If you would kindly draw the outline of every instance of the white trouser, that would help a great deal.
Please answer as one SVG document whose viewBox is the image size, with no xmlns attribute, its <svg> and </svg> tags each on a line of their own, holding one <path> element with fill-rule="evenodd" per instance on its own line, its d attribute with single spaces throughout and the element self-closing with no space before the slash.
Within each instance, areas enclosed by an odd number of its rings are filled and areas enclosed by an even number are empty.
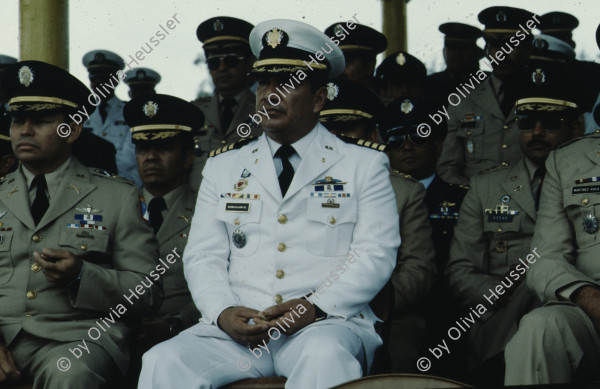
<svg viewBox="0 0 600 389">
<path fill-rule="evenodd" d="M 139 389 L 160 388 L 168 389 L 175 388 L 189 389 L 204 388 L 216 388 L 242 379 L 266 376 L 284 376 L 288 378 L 286 388 L 328 388 L 362 376 L 365 363 L 365 354 L 360 338 L 347 327 L 335 324 L 315 326 L 308 326 L 298 333 L 290 337 L 272 332 L 272 337 L 266 345 L 269 351 L 259 347 L 252 352 L 247 348 L 235 342 L 226 334 L 215 326 L 200 323 L 169 340 L 159 344 L 143 355 L 142 369 L 138 385 Z M 217 336 L 199 335 L 205 329 Z"/>
<path fill-rule="evenodd" d="M 506 365 L 505 378 L 505 385 L 522 385 L 560 383 L 568 383 L 577 378 L 588 377 L 597 373 L 600 365 L 600 337 L 589 317 L 578 306 L 563 304 L 540 307 L 534 310 L 522 318 L 517 332 L 507 345 L 505 351 L 505 361 Z"/>
</svg>

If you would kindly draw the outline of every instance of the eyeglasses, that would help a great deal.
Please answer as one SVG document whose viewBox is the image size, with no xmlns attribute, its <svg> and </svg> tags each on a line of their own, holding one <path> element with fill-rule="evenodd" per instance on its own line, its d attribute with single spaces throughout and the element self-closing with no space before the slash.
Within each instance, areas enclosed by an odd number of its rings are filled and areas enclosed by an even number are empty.
<svg viewBox="0 0 600 389">
<path fill-rule="evenodd" d="M 395 135 L 390 138 L 388 142 L 389 147 L 393 150 L 398 150 L 404 147 L 407 140 L 409 140 L 414 146 L 421 147 L 425 145 L 428 141 L 428 137 L 423 137 L 415 133 L 413 134 L 399 135 Z"/>
<path fill-rule="evenodd" d="M 544 130 L 549 131 L 558 131 L 562 128 L 566 121 L 564 114 L 545 112 L 547 113 L 529 114 L 519 114 L 517 117 L 517 122 L 519 130 L 524 131 L 533 131 L 537 123 L 539 122 Z"/>
<path fill-rule="evenodd" d="M 212 56 L 207 58 L 206 62 L 208 66 L 209 70 L 215 70 L 219 68 L 221 61 L 228 67 L 235 67 L 239 65 L 240 61 L 245 59 L 245 56 L 240 56 L 233 54 L 225 54 L 227 55 L 216 56 Z"/>
</svg>

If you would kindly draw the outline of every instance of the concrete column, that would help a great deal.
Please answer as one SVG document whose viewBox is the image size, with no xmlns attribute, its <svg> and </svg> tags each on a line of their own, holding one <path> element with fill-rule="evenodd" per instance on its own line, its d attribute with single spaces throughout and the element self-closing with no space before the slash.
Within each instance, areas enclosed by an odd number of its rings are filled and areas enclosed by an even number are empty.
<svg viewBox="0 0 600 389">
<path fill-rule="evenodd" d="M 388 45 L 385 54 L 386 56 L 397 51 L 407 51 L 407 23 L 406 4 L 409 0 L 382 0 L 383 24 L 382 30 L 388 41 Z"/>
<path fill-rule="evenodd" d="M 20 0 L 20 51 L 19 60 L 37 60 L 44 61 L 68 70 L 69 66 L 69 47 L 68 0 Z"/>
</svg>

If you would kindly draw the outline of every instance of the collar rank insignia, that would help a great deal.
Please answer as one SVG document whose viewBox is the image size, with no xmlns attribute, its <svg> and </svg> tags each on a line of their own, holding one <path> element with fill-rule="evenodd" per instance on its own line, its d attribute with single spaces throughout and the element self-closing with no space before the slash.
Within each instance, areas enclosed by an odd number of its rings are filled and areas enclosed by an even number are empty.
<svg viewBox="0 0 600 389">
<path fill-rule="evenodd" d="M 338 96 L 339 92 L 339 87 L 335 84 L 332 82 L 331 82 L 327 84 L 327 99 L 331 101 L 335 99 Z"/>
<path fill-rule="evenodd" d="M 587 233 L 591 234 L 595 234 L 599 229 L 599 224 L 597 219 L 594 215 L 590 214 L 586 214 L 583 218 L 583 223 L 584 229 Z"/>
<path fill-rule="evenodd" d="M 152 101 L 148 101 L 143 107 L 143 111 L 146 116 L 150 118 L 152 118 L 157 115 L 158 111 L 158 104 Z"/>
<path fill-rule="evenodd" d="M 26 87 L 27 87 L 33 82 L 34 78 L 34 74 L 31 69 L 27 66 L 22 66 L 19 70 L 18 74 L 19 82 Z"/>
</svg>

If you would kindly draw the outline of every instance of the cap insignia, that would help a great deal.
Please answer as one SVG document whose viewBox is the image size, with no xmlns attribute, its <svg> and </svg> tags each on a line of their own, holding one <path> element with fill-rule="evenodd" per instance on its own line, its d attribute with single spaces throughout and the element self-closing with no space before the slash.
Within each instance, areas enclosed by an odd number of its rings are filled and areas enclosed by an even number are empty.
<svg viewBox="0 0 600 389">
<path fill-rule="evenodd" d="M 542 84 L 546 81 L 546 77 L 544 71 L 541 69 L 539 68 L 532 72 L 532 81 L 537 85 Z"/>
<path fill-rule="evenodd" d="M 339 92 L 339 87 L 335 84 L 331 82 L 327 84 L 327 99 L 331 101 L 335 99 L 338 96 Z"/>
<path fill-rule="evenodd" d="M 334 29 L 334 33 L 337 34 L 342 34 L 343 32 L 343 28 L 340 24 L 336 24 L 338 25 L 335 25 Z"/>
<path fill-rule="evenodd" d="M 222 22 L 218 19 L 213 23 L 213 27 L 214 31 L 219 33 L 223 31 L 224 26 Z"/>
<path fill-rule="evenodd" d="M 396 58 L 396 61 L 398 65 L 403 66 L 406 62 L 406 58 L 403 53 L 399 53 Z"/>
<path fill-rule="evenodd" d="M 94 57 L 95 61 L 102 62 L 105 60 L 105 55 L 102 53 L 96 53 Z"/>
<path fill-rule="evenodd" d="M 143 107 L 143 109 L 144 113 L 147 117 L 152 118 L 157 115 L 158 109 L 158 104 L 152 101 L 148 101 Z"/>
<path fill-rule="evenodd" d="M 558 15 L 553 15 L 552 20 L 553 23 L 555 24 L 559 24 L 561 20 L 560 16 Z"/>
<path fill-rule="evenodd" d="M 496 18 L 495 16 L 497 22 L 506 22 L 507 18 L 506 14 L 502 11 L 500 11 L 496 14 Z"/>
<path fill-rule="evenodd" d="M 34 75 L 31 69 L 27 66 L 22 66 L 19 70 L 18 74 L 19 80 L 20 83 L 26 87 L 27 87 L 32 83 L 34 79 Z"/>
<path fill-rule="evenodd" d="M 545 50 L 547 49 L 549 45 L 547 41 L 542 38 L 536 38 L 533 42 L 534 47 L 539 50 Z"/>
<path fill-rule="evenodd" d="M 286 45 L 285 44 L 284 39 L 287 38 L 287 34 L 284 31 L 277 28 L 272 28 L 272 29 L 266 32 L 264 36 L 264 40 L 268 46 L 269 46 L 274 49 L 280 44 Z"/>
<path fill-rule="evenodd" d="M 406 99 L 402 102 L 401 107 L 401 111 L 406 114 L 410 113 L 413 110 L 414 106 L 410 100 Z"/>
</svg>

